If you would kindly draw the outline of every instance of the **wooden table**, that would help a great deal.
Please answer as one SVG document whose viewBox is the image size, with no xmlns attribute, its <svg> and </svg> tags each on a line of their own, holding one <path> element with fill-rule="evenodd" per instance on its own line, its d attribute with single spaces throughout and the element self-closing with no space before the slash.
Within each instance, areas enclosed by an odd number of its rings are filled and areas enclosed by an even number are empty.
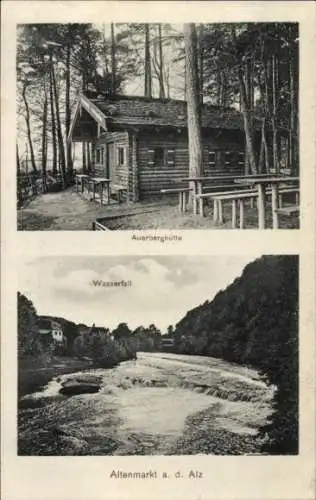
<svg viewBox="0 0 316 500">
<path fill-rule="evenodd" d="M 84 179 L 88 178 L 88 175 L 84 174 L 76 174 L 75 176 L 76 186 L 76 190 L 78 193 L 78 189 L 79 183 L 81 186 L 81 191 L 83 194 L 84 188 Z"/>
<path fill-rule="evenodd" d="M 265 229 L 265 210 L 266 188 L 269 184 L 271 187 L 272 207 L 272 211 L 273 229 L 278 229 L 278 218 L 276 210 L 278 209 L 278 191 L 279 185 L 283 183 L 293 182 L 297 182 L 301 179 L 298 177 L 283 176 L 275 177 L 271 177 L 249 176 L 245 176 L 242 178 L 236 178 L 234 182 L 239 184 L 243 184 L 252 185 L 256 186 L 258 191 L 258 225 L 259 229 Z"/>
<path fill-rule="evenodd" d="M 230 175 L 220 175 L 218 176 L 208 176 L 194 177 L 182 178 L 180 182 L 187 182 L 192 183 L 193 191 L 193 213 L 198 215 L 198 213 L 202 214 L 203 210 L 203 199 L 201 198 L 198 199 L 196 196 L 198 194 L 202 194 L 202 187 L 204 182 L 216 181 L 215 182 L 223 180 L 230 181 L 228 180 L 234 181 L 238 179 L 245 180 L 245 176 L 238 175 L 234 176 Z M 267 174 L 263 174 L 255 177 L 263 178 L 267 177 Z"/>
<path fill-rule="evenodd" d="M 92 182 L 93 188 L 93 199 L 95 202 L 96 186 L 99 185 L 100 187 L 100 203 L 102 204 L 103 200 L 103 196 L 104 188 L 107 194 L 106 200 L 107 198 L 107 204 L 110 204 L 110 179 L 103 177 L 94 177 L 89 179 L 90 182 Z"/>
</svg>

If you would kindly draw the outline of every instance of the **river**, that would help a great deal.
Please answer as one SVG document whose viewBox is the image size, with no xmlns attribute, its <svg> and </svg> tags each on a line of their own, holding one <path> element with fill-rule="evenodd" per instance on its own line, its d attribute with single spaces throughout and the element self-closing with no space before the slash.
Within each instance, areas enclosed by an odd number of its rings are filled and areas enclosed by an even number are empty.
<svg viewBox="0 0 316 500">
<path fill-rule="evenodd" d="M 50 381 L 43 390 L 23 397 L 19 403 L 18 430 L 18 447 L 20 455 L 132 455 L 251 454 L 259 452 L 257 433 L 260 426 L 264 424 L 271 413 L 272 388 L 266 386 L 254 370 L 213 358 L 163 353 L 138 353 L 137 360 L 125 362 L 115 368 L 106 370 L 92 370 L 88 372 L 102 377 L 102 385 L 99 393 L 70 396 L 59 395 L 60 383 L 72 375 L 67 374 Z"/>
</svg>

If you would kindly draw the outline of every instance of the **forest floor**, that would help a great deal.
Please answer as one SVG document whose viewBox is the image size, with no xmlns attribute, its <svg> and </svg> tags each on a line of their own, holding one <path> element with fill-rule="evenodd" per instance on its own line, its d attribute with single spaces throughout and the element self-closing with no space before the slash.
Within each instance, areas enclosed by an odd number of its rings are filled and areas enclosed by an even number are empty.
<svg viewBox="0 0 316 500">
<path fill-rule="evenodd" d="M 123 203 L 119 205 L 115 202 L 109 205 L 101 205 L 82 197 L 72 188 L 65 191 L 41 195 L 28 202 L 26 206 L 18 210 L 17 221 L 18 229 L 27 231 L 56 230 L 92 230 L 92 224 L 97 218 L 107 228 L 111 230 L 138 230 L 213 229 L 231 229 L 231 210 L 228 205 L 224 206 L 224 217 L 225 223 L 220 225 L 214 223 L 212 219 L 209 206 L 205 209 L 206 217 L 203 218 L 197 215 L 193 215 L 189 210 L 184 214 L 179 214 L 177 198 L 169 198 L 163 197 L 131 204 Z M 257 215 L 257 209 L 246 206 L 245 229 L 254 229 L 258 228 Z M 295 229 L 299 227 L 299 218 L 291 217 L 280 218 L 280 229 Z M 270 213 L 270 206 L 268 206 L 267 213 L 266 227 L 271 229 L 272 225 Z"/>
</svg>

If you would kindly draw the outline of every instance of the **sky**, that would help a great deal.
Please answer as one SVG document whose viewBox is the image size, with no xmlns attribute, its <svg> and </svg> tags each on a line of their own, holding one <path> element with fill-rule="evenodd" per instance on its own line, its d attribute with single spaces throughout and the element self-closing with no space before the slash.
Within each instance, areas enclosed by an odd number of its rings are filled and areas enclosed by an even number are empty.
<svg viewBox="0 0 316 500">
<path fill-rule="evenodd" d="M 261 255 L 248 255 L 244 256 L 193 257 L 177 256 L 154 256 L 102 257 L 98 256 L 70 257 L 45 257 L 24 261 L 19 272 L 19 291 L 32 300 L 38 314 L 59 316 L 77 323 L 94 324 L 114 328 L 119 322 L 126 322 L 133 329 L 140 325 L 147 326 L 153 322 L 164 334 L 168 325 L 177 323 L 192 308 L 214 298 L 217 292 L 226 288 L 236 277 L 240 276 L 244 267 Z M 131 281 L 131 286 L 114 288 L 93 286 L 93 280 L 110 281 L 118 281 L 122 280 Z"/>
</svg>

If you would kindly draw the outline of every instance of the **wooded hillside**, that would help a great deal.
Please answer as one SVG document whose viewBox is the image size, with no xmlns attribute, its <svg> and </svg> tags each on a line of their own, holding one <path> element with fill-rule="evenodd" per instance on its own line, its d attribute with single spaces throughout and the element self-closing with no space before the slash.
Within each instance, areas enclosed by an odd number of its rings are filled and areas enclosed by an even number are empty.
<svg viewBox="0 0 316 500">
<path fill-rule="evenodd" d="M 269 383 L 278 386 L 273 403 L 276 411 L 271 422 L 262 431 L 270 436 L 264 448 L 271 454 L 284 454 L 297 453 L 298 447 L 298 256 L 265 256 L 246 266 L 241 277 L 237 278 L 227 289 L 218 293 L 212 302 L 206 302 L 188 312 L 184 318 L 176 325 L 175 334 L 176 344 L 178 352 L 189 354 L 199 354 L 222 358 L 229 361 L 249 365 L 259 370 L 267 379 Z"/>
</svg>

